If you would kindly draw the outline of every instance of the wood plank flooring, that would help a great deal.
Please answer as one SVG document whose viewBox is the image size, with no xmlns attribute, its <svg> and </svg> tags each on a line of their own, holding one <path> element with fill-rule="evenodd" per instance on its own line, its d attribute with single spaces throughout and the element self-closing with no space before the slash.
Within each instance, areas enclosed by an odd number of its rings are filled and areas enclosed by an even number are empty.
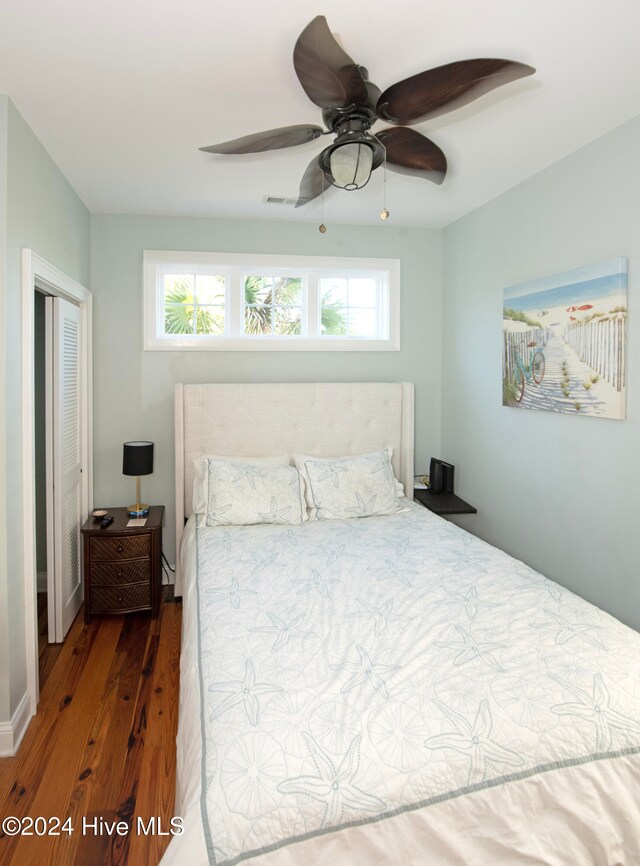
<svg viewBox="0 0 640 866">
<path fill-rule="evenodd" d="M 73 832 L 54 836 L 5 836 L 0 830 L 0 866 L 50 866 L 157 866 L 171 836 L 138 834 L 138 817 L 146 824 L 153 817 L 168 832 L 174 808 L 175 774 L 175 739 L 177 728 L 180 638 L 182 605 L 166 598 L 157 621 L 145 615 L 96 618 L 87 627 L 81 610 L 48 673 L 37 712 L 15 758 L 0 759 L 0 816 L 71 819 Z M 102 830 L 106 822 L 123 821 L 130 830 L 123 836 L 107 832 L 83 832 L 83 819 Z"/>
</svg>

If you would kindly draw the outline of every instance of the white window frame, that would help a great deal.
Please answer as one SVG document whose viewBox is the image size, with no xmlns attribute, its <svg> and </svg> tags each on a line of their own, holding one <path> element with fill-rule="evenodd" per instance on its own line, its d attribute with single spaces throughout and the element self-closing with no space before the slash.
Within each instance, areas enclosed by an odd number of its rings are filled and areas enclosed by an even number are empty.
<svg viewBox="0 0 640 866">
<path fill-rule="evenodd" d="M 144 350 L 152 351 L 400 351 L 400 262 L 396 259 L 215 253 L 145 250 L 143 256 L 143 302 Z M 164 276 L 169 273 L 216 274 L 224 275 L 226 280 L 225 305 L 225 333 L 221 335 L 164 335 Z M 320 318 L 319 277 L 373 276 L 379 279 L 379 304 L 380 326 L 389 336 L 374 338 L 319 336 Z M 244 319 L 243 285 L 245 277 L 250 275 L 271 276 L 294 276 L 303 278 L 302 303 L 302 333 L 298 335 L 245 335 L 242 331 Z"/>
</svg>

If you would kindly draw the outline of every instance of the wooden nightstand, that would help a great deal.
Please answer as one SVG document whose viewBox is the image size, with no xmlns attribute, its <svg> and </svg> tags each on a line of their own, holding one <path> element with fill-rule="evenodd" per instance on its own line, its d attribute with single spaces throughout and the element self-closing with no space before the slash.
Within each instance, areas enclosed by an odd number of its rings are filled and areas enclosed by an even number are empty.
<svg viewBox="0 0 640 866">
<path fill-rule="evenodd" d="M 431 511 L 439 515 L 454 514 L 468 514 L 477 513 L 477 509 L 454 494 L 445 493 L 435 494 L 427 488 L 414 488 L 414 499 Z"/>
<path fill-rule="evenodd" d="M 164 506 L 152 506 L 144 527 L 127 527 L 128 517 L 125 508 L 109 508 L 108 513 L 114 517 L 114 522 L 103 530 L 91 516 L 82 527 L 84 554 L 84 600 L 85 622 L 90 623 L 92 615 L 119 614 L 141 611 L 150 611 L 153 618 L 157 617 L 160 609 L 162 578 L 162 525 Z"/>
</svg>

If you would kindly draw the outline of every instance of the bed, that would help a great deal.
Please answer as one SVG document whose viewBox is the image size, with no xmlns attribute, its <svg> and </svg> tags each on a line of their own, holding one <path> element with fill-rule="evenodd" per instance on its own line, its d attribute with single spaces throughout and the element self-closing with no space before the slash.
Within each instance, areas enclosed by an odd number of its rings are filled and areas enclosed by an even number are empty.
<svg viewBox="0 0 640 866">
<path fill-rule="evenodd" d="M 394 475 L 411 492 L 413 475 L 413 387 L 405 382 L 350 384 L 176 386 L 176 511 L 181 553 L 178 589 L 184 602 L 176 807 L 185 829 L 168 847 L 162 865 L 349 866 L 388 864 L 446 866 L 509 864 L 631 866 L 640 860 L 640 635 L 547 578 L 404 497 L 395 514 L 312 520 L 295 525 L 204 525 L 191 514 L 194 459 L 203 454 L 236 456 L 304 453 L 332 457 L 390 449 Z"/>
</svg>

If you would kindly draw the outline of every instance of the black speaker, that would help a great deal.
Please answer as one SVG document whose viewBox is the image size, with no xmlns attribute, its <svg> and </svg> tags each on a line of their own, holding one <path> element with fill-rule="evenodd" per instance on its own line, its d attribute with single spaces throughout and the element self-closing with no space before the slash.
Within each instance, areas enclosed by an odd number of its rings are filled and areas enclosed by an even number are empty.
<svg viewBox="0 0 640 866">
<path fill-rule="evenodd" d="M 429 483 L 429 489 L 432 493 L 437 494 L 446 493 L 453 494 L 454 488 L 454 465 L 445 462 L 435 458 L 431 458 L 430 464 Z"/>
</svg>

